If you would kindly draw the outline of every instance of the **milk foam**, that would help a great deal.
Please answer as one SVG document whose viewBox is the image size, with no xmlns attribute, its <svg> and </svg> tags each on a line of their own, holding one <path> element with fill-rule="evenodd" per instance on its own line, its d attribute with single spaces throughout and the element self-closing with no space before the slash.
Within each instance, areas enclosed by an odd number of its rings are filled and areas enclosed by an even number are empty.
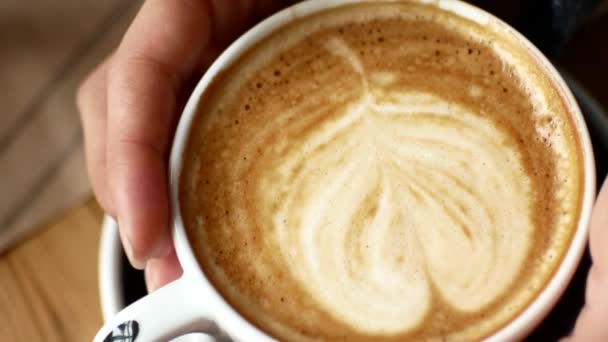
<svg viewBox="0 0 608 342">
<path fill-rule="evenodd" d="M 291 141 L 282 153 L 282 159 L 276 171 L 270 170 L 260 184 L 266 198 L 260 207 L 277 207 L 273 222 L 275 238 L 288 268 L 310 295 L 328 311 L 354 328 L 373 333 L 396 333 L 415 327 L 427 314 L 431 303 L 431 287 L 437 289 L 444 300 L 460 311 L 475 311 L 488 304 L 505 290 L 519 271 L 527 254 L 533 228 L 529 213 L 530 189 L 517 151 L 501 142 L 510 139 L 489 120 L 431 94 L 412 92 L 384 92 L 371 86 L 335 120 L 325 123 L 301 141 Z M 356 56 L 338 37 L 330 40 L 330 51 L 346 58 L 365 83 L 366 74 Z"/>
<path fill-rule="evenodd" d="M 274 36 L 224 74 L 204 98 L 190 139 L 181 189 L 184 221 L 198 259 L 210 280 L 240 313 L 278 339 L 299 341 L 334 340 L 478 340 L 493 332 L 519 312 L 537 295 L 559 263 L 576 219 L 581 176 L 568 114 L 556 91 L 517 43 L 501 36 L 501 26 L 488 34 L 475 25 L 429 7 L 405 2 L 389 2 L 326 13 Z"/>
</svg>

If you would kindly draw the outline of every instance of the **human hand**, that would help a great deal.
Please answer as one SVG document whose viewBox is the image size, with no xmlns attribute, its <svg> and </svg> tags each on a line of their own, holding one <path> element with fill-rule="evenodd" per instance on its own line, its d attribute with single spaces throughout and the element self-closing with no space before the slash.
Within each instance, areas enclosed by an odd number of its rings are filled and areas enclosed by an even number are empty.
<svg viewBox="0 0 608 342">
<path fill-rule="evenodd" d="M 181 276 L 181 270 L 172 245 L 169 226 L 169 207 L 167 177 L 167 160 L 176 123 L 187 97 L 205 69 L 223 48 L 252 22 L 276 9 L 276 1 L 241 0 L 237 1 L 215 0 L 185 0 L 181 1 L 147 0 L 143 5 L 116 51 L 90 74 L 78 90 L 77 101 L 83 126 L 88 170 L 93 190 L 101 206 L 119 222 L 121 240 L 130 261 L 134 267 L 145 270 L 147 287 L 151 291 Z"/>
<path fill-rule="evenodd" d="M 606 324 L 606 318 L 608 318 L 608 181 L 605 181 L 603 185 L 593 210 L 590 225 L 590 250 L 593 263 L 588 276 L 586 287 L 585 305 L 578 317 L 574 330 L 570 337 L 566 338 L 561 342 L 599 342 L 608 341 L 608 324 Z"/>
</svg>

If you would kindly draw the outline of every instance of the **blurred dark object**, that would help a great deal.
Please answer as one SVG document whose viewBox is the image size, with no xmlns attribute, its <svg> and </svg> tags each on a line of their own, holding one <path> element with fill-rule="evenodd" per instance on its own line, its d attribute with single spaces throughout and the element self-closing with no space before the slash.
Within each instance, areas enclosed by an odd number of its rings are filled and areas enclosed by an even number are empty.
<svg viewBox="0 0 608 342">
<path fill-rule="evenodd" d="M 561 52 L 556 62 L 565 69 L 593 95 L 604 108 L 608 108 L 608 88 L 605 81 L 608 80 L 608 41 L 608 12 L 603 12 L 603 14 L 596 16 L 594 19 L 584 23 L 576 32 Z"/>
<path fill-rule="evenodd" d="M 489 0 L 472 0 L 471 3 L 492 13 L 506 21 L 527 37 L 549 57 L 555 58 L 564 47 L 574 33 L 586 20 L 605 8 L 605 0 L 517 0 L 505 1 Z"/>
<path fill-rule="evenodd" d="M 129 262 L 127 257 L 124 251 L 122 255 L 121 270 L 121 274 L 120 276 L 122 281 L 124 293 L 124 303 L 126 307 L 147 294 L 147 289 L 146 289 L 144 273 L 132 267 Z"/>
<path fill-rule="evenodd" d="M 528 1 L 531 7 L 526 13 L 522 21 L 520 30 L 542 50 L 550 56 L 555 56 L 563 47 L 583 21 L 590 16 L 592 12 L 599 3 L 599 0 L 547 0 L 545 1 Z"/>
</svg>

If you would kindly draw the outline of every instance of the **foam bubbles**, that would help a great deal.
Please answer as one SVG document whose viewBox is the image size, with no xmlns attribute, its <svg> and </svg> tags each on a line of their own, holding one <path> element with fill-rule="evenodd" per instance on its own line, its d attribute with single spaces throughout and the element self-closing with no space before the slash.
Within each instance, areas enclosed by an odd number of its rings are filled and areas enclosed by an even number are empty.
<svg viewBox="0 0 608 342">
<path fill-rule="evenodd" d="M 481 88 L 475 85 L 471 85 L 469 88 L 469 93 L 471 97 L 477 98 L 481 96 L 482 94 L 482 92 Z"/>
<path fill-rule="evenodd" d="M 431 288 L 436 288 L 445 300 L 461 311 L 476 311 L 491 302 L 505 290 L 518 272 L 527 254 L 533 228 L 529 213 L 530 189 L 526 182 L 517 182 L 526 178 L 516 152 L 496 142 L 506 138 L 491 122 L 430 94 L 418 93 L 382 94 L 391 100 L 380 101 L 367 94 L 336 120 L 294 145 L 307 146 L 305 150 L 293 149 L 284 156 L 280 175 L 269 172 L 269 178 L 261 183 L 267 194 L 268 203 L 259 205 L 278 207 L 274 219 L 274 230 L 286 264 L 309 294 L 328 311 L 354 328 L 369 333 L 397 333 L 413 328 L 427 315 L 432 299 Z"/>
</svg>

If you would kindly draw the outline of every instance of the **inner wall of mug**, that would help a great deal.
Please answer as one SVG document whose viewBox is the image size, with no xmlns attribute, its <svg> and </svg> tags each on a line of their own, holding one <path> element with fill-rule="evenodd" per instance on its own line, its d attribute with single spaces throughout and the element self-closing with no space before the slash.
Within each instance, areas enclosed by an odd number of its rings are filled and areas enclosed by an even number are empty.
<svg viewBox="0 0 608 342">
<path fill-rule="evenodd" d="M 229 305 L 207 279 L 197 262 L 188 240 L 181 216 L 179 198 L 179 184 L 183 161 L 183 156 L 191 125 L 196 114 L 199 101 L 203 93 L 221 71 L 234 63 L 247 51 L 275 31 L 295 20 L 325 10 L 342 6 L 348 4 L 370 2 L 370 0 L 312 0 L 297 4 L 281 11 L 257 25 L 234 42 L 210 67 L 195 88 L 185 107 L 176 131 L 170 158 L 170 202 L 171 206 L 174 242 L 178 257 L 184 270 L 184 277 L 191 278 L 193 287 L 201 301 L 201 305 L 213 308 L 214 319 L 233 336 L 253 340 L 267 340 L 269 337 L 249 323 Z M 567 103 L 570 115 L 578 132 L 583 155 L 584 171 L 584 181 L 582 206 L 578 226 L 566 253 L 556 273 L 539 295 L 523 312 L 489 339 L 503 340 L 524 337 L 548 313 L 564 290 L 577 266 L 587 241 L 588 227 L 595 191 L 595 168 L 590 139 L 582 114 L 572 94 L 559 74 L 543 54 L 524 37 L 501 20 L 478 8 L 457 0 L 415 0 L 421 3 L 432 3 L 440 8 L 485 26 L 490 24 L 497 25 L 504 30 L 504 35 L 514 36 L 525 50 L 546 73 Z"/>
</svg>

